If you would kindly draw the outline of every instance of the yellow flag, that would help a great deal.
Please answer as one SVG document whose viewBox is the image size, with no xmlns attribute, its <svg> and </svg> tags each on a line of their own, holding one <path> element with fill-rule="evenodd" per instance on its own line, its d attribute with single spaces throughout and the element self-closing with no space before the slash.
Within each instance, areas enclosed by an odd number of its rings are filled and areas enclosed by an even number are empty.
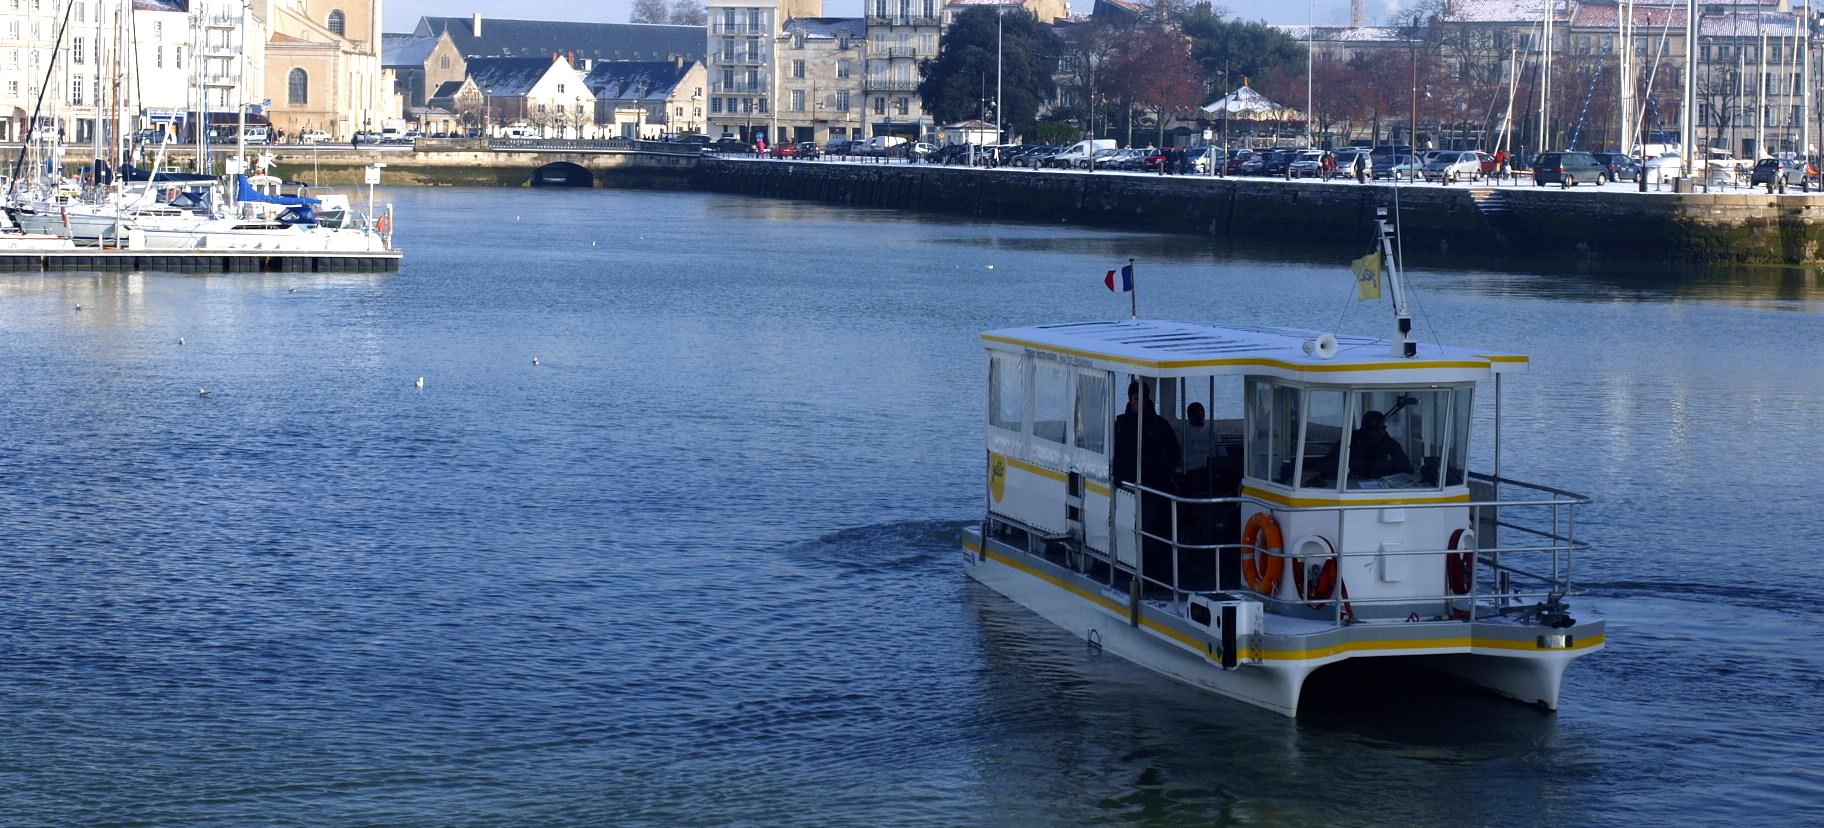
<svg viewBox="0 0 1824 828">
<path fill-rule="evenodd" d="M 1362 301 L 1377 300 L 1381 295 L 1382 253 L 1377 250 L 1351 263 L 1351 269 L 1358 281 L 1358 299 Z"/>
</svg>

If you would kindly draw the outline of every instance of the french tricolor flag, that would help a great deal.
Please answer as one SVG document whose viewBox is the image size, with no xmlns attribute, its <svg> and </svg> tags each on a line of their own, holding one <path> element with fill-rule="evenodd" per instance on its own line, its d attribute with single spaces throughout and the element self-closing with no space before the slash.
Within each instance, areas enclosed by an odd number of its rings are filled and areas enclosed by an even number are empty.
<svg viewBox="0 0 1824 828">
<path fill-rule="evenodd" d="M 1117 269 L 1107 271 L 1104 282 L 1110 292 L 1130 292 L 1134 290 L 1134 266 L 1130 264 Z M 1120 278 L 1119 287 L 1117 287 L 1117 272 Z"/>
</svg>

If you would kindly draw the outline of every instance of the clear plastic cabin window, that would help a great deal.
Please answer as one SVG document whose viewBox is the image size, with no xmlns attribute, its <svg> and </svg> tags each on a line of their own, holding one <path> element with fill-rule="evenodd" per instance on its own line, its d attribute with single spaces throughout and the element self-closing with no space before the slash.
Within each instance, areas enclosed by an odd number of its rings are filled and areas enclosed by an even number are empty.
<svg viewBox="0 0 1824 828">
<path fill-rule="evenodd" d="M 1023 429 L 1024 409 L 1024 393 L 1022 379 L 1022 361 L 1014 355 L 997 353 L 991 357 L 989 383 L 989 421 L 992 426 L 1018 432 Z"/>
<path fill-rule="evenodd" d="M 1347 487 L 1352 490 L 1381 489 L 1438 489 L 1440 454 L 1444 450 L 1452 391 L 1448 389 L 1400 389 L 1357 392 L 1354 429 L 1348 450 Z M 1373 419 L 1381 420 L 1381 428 L 1364 427 Z"/>
<path fill-rule="evenodd" d="M 1061 444 L 1066 444 L 1071 405 L 1068 393 L 1069 370 L 1061 365 L 1045 361 L 1035 361 L 1033 374 L 1034 380 L 1033 413 L 1034 417 L 1033 434 L 1038 438 Z"/>
<path fill-rule="evenodd" d="M 1248 390 L 1248 413 L 1249 447 L 1246 472 L 1247 476 L 1289 486 L 1294 484 L 1297 463 L 1296 447 L 1298 443 L 1301 411 L 1301 388 L 1281 386 L 1265 381 L 1251 381 Z"/>
<path fill-rule="evenodd" d="M 1346 393 L 1342 390 L 1313 389 L 1309 393 L 1308 411 L 1303 456 L 1303 466 L 1299 476 L 1305 487 L 1336 489 L 1338 459 L 1341 455 L 1344 432 Z"/>
<path fill-rule="evenodd" d="M 1245 476 L 1257 479 L 1267 479 L 1270 451 L 1271 416 L 1272 408 L 1271 385 L 1265 381 L 1255 380 L 1248 383 L 1246 397 L 1247 453 L 1245 471 Z"/>
<path fill-rule="evenodd" d="M 1450 461 L 1447 465 L 1446 486 L 1459 486 L 1464 484 L 1471 430 L 1471 418 L 1473 393 L 1470 388 L 1456 389 L 1453 395 L 1453 418 L 1454 426 L 1449 438 L 1449 449 Z"/>
<path fill-rule="evenodd" d="M 1075 444 L 1078 448 L 1103 454 L 1107 453 L 1107 426 L 1109 406 L 1109 376 L 1105 373 L 1094 373 L 1080 372 L 1077 377 L 1077 387 L 1075 411 Z"/>
</svg>

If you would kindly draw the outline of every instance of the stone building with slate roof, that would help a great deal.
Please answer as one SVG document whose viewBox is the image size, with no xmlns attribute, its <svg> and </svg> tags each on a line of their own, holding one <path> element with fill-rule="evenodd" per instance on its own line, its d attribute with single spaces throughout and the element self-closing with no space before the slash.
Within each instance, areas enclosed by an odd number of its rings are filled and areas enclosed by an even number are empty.
<svg viewBox="0 0 1824 828">
<path fill-rule="evenodd" d="M 783 33 L 777 40 L 775 53 L 778 57 L 778 138 L 795 142 L 812 141 L 820 143 L 863 135 L 864 103 L 861 80 L 865 62 L 865 21 L 861 18 L 799 18 L 787 21 Z"/>
<path fill-rule="evenodd" d="M 568 22 L 487 18 L 475 13 L 469 17 L 421 17 L 413 34 L 426 38 L 447 32 L 458 52 L 465 58 L 518 58 L 547 56 L 554 52 L 573 55 L 578 61 L 662 61 L 681 56 L 689 60 L 703 60 L 707 42 L 705 26 Z"/>
<path fill-rule="evenodd" d="M 595 122 L 606 136 L 655 139 L 665 136 L 704 132 L 707 77 L 702 62 L 678 58 L 673 60 L 629 62 L 597 61 L 589 67 L 585 80 L 595 97 Z"/>
</svg>

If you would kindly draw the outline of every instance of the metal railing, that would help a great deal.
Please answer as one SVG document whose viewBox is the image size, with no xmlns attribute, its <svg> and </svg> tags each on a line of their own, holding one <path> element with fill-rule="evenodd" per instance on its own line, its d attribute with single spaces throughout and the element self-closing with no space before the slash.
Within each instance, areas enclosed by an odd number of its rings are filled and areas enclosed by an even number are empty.
<svg viewBox="0 0 1824 828">
<path fill-rule="evenodd" d="M 869 78 L 864 81 L 864 88 L 868 90 L 881 91 L 916 91 L 920 81 L 905 79 L 889 79 Z"/>
<path fill-rule="evenodd" d="M 1571 594 L 1575 553 L 1590 546 L 1575 539 L 1575 509 L 1590 502 L 1589 498 L 1557 488 L 1472 472 L 1471 479 L 1490 486 L 1496 499 L 1424 504 L 1379 504 L 1288 507 L 1250 496 L 1216 497 L 1186 497 L 1127 482 L 1116 489 L 1133 495 L 1135 528 L 1116 527 L 1116 532 L 1133 531 L 1135 558 L 1132 568 L 1120 561 L 1114 536 L 1105 554 L 1083 547 L 1085 557 L 1106 563 L 1111 588 L 1118 571 L 1171 592 L 1175 604 L 1182 605 L 1192 594 L 1245 593 L 1295 614 L 1306 614 L 1300 606 L 1327 613 L 1338 626 L 1358 620 L 1356 605 L 1442 608 L 1436 619 L 1467 621 L 1494 615 L 1558 612 L 1564 597 Z M 1332 555 L 1307 556 L 1240 543 L 1189 543 L 1181 535 L 1181 507 L 1202 508 L 1250 504 L 1272 512 L 1319 512 L 1339 514 Z M 1478 548 L 1347 552 L 1346 524 L 1340 512 L 1386 510 L 1469 509 L 1469 528 L 1477 531 Z M 1362 598 L 1348 596 L 1343 563 L 1350 558 L 1403 558 L 1469 554 L 1469 590 L 1455 593 L 1447 580 L 1444 594 Z M 1289 576 L 1295 560 L 1306 566 L 1321 567 L 1326 559 L 1334 559 L 1337 573 L 1330 595 L 1289 599 L 1257 593 L 1244 583 L 1235 589 L 1220 589 L 1221 553 L 1228 551 L 1255 553 L 1281 559 L 1282 572 Z M 1181 552 L 1206 553 L 1219 582 L 1214 590 L 1191 589 L 1182 584 Z M 1145 525 L 1142 495 L 1171 503 L 1169 535 L 1149 530 Z M 1171 552 L 1171 581 L 1146 576 L 1147 541 L 1165 545 Z M 1510 546 L 1482 545 L 1483 528 L 1520 533 L 1535 542 Z M 1526 499 L 1500 500 L 1501 489 L 1529 493 Z M 1549 571 L 1535 571 L 1537 560 L 1547 560 Z M 1525 517 L 1513 517 L 1515 510 L 1527 513 Z M 1420 616 L 1415 608 L 1406 620 Z"/>
<path fill-rule="evenodd" d="M 510 138 L 490 138 L 487 142 L 488 149 L 496 151 L 605 152 L 636 152 L 696 156 L 702 154 L 702 145 L 684 143 L 617 138 L 613 139 Z"/>
</svg>

